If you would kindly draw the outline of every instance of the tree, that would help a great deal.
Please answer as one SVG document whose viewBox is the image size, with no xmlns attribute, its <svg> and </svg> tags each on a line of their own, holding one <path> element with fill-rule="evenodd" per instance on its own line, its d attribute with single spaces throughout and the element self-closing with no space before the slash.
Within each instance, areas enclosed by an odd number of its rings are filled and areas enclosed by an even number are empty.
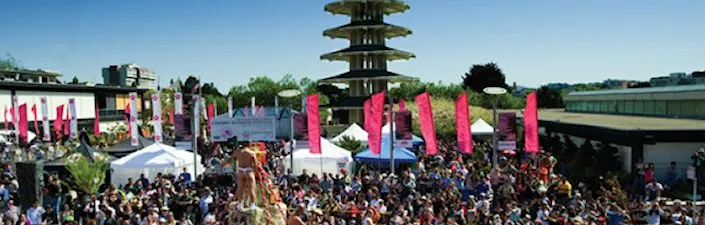
<svg viewBox="0 0 705 225">
<path fill-rule="evenodd" d="M 356 154 L 364 149 L 364 145 L 358 140 L 357 141 L 354 137 L 348 136 L 343 136 L 337 145 L 349 151 L 354 154 Z"/>
<path fill-rule="evenodd" d="M 92 162 L 82 156 L 72 160 L 67 160 L 66 167 L 71 174 L 72 178 L 70 181 L 80 190 L 87 194 L 96 194 L 101 186 L 104 182 L 107 170 L 108 170 L 110 165 L 108 161 L 104 159 L 97 159 Z"/>
<path fill-rule="evenodd" d="M 78 84 L 79 82 L 78 78 L 75 76 L 74 76 L 71 82 L 71 84 Z"/>
<path fill-rule="evenodd" d="M 465 73 L 463 77 L 463 86 L 472 90 L 478 93 L 482 93 L 484 88 L 489 87 L 499 87 L 508 88 L 505 76 L 500 68 L 493 62 L 481 65 L 479 64 L 473 65 L 469 72 Z"/>
<path fill-rule="evenodd" d="M 10 53 L 6 53 L 6 54 L 5 58 L 0 57 L 0 70 L 13 71 L 22 70 L 23 68 L 20 61 L 14 58 Z"/>
<path fill-rule="evenodd" d="M 538 101 L 538 108 L 561 108 L 565 107 L 561 90 L 551 88 L 545 85 L 539 88 L 536 93 Z"/>
</svg>

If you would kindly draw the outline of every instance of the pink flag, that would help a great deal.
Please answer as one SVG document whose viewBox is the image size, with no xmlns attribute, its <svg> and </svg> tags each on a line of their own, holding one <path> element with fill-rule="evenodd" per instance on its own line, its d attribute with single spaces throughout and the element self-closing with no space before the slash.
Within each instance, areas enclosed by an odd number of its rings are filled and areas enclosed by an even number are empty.
<svg viewBox="0 0 705 225">
<path fill-rule="evenodd" d="M 4 128 L 6 132 L 8 129 L 9 123 L 8 125 L 8 120 L 7 116 L 8 112 L 7 106 L 5 104 L 4 113 Z"/>
<path fill-rule="evenodd" d="M 534 153 L 539 152 L 538 124 L 537 101 L 536 93 L 533 92 L 526 96 L 526 107 L 524 111 L 524 135 L 525 133 L 524 141 L 525 145 L 524 147 L 524 151 L 530 153 Z"/>
<path fill-rule="evenodd" d="M 27 108 L 27 104 L 23 104 L 19 106 L 19 134 L 20 140 L 23 140 L 26 144 L 28 141 L 28 127 Z"/>
<path fill-rule="evenodd" d="M 34 120 L 34 131 L 36 135 L 40 134 L 39 131 L 38 124 L 37 111 L 36 104 L 34 104 L 31 108 L 32 114 L 33 112 Z"/>
<path fill-rule="evenodd" d="M 320 128 L 319 102 L 319 94 L 314 94 L 307 97 L 307 106 L 306 104 L 308 134 L 310 153 L 315 154 L 321 154 L 321 145 L 320 141 L 321 137 Z"/>
<path fill-rule="evenodd" d="M 96 136 L 100 136 L 100 127 L 99 110 L 97 103 L 95 106 L 95 111 L 94 128 L 94 135 Z"/>
<path fill-rule="evenodd" d="M 381 140 L 383 116 L 384 111 L 385 92 L 379 92 L 381 93 L 374 94 L 371 98 L 370 111 L 369 115 L 370 115 L 368 135 L 368 144 L 370 149 L 373 154 L 378 155 L 381 153 Z"/>
<path fill-rule="evenodd" d="M 207 129 L 209 133 L 211 130 L 211 126 L 210 122 L 213 117 L 215 117 L 215 107 L 213 103 L 209 103 L 211 104 L 208 104 L 207 113 Z"/>
<path fill-rule="evenodd" d="M 469 119 L 468 97 L 467 93 L 463 93 L 459 95 L 455 103 L 456 113 L 456 126 L 458 147 L 462 153 L 472 154 L 473 149 L 472 148 L 471 129 Z"/>
<path fill-rule="evenodd" d="M 405 108 L 405 101 L 402 99 L 400 99 L 398 103 L 397 102 L 399 109 L 399 111 L 403 111 L 407 110 Z"/>
<path fill-rule="evenodd" d="M 174 108 L 173 108 L 169 110 L 169 124 L 174 125 Z"/>
<path fill-rule="evenodd" d="M 371 115 L 370 113 L 371 107 L 370 99 L 365 100 L 363 105 L 364 115 L 364 126 L 363 128 L 367 131 L 371 130 L 370 129 L 370 125 Z"/>
<path fill-rule="evenodd" d="M 58 105 L 60 106 L 56 107 L 56 118 L 54 122 L 54 128 L 57 138 L 57 139 L 62 136 L 63 122 L 62 117 L 63 119 L 64 105 Z"/>
<path fill-rule="evenodd" d="M 416 97 L 416 101 L 418 106 L 419 116 L 420 125 L 422 133 L 426 146 L 426 150 L 428 155 L 433 155 L 438 153 L 437 143 L 435 131 L 435 127 L 433 117 L 432 109 L 430 101 L 430 97 L 428 93 L 424 92 Z"/>
</svg>

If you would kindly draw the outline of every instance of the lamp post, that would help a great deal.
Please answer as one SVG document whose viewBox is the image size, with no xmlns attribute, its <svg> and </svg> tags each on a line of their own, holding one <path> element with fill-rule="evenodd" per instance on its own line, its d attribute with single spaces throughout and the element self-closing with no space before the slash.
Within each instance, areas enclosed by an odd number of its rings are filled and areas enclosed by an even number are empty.
<svg viewBox="0 0 705 225">
<path fill-rule="evenodd" d="M 493 143 L 492 162 L 493 166 L 497 165 L 498 156 L 498 152 L 497 127 L 497 103 L 496 96 L 499 95 L 506 94 L 507 92 L 508 91 L 504 88 L 500 87 L 487 87 L 483 89 L 483 92 L 489 95 L 493 95 L 493 132 L 492 139 Z"/>
<path fill-rule="evenodd" d="M 289 112 L 290 116 L 290 137 L 289 150 L 290 164 L 290 168 L 289 168 L 292 174 L 294 173 L 293 164 L 294 138 L 294 122 L 293 105 L 292 105 Z M 278 93 L 278 96 L 284 98 L 293 98 L 300 95 L 301 93 L 302 92 L 296 89 L 288 89 L 282 91 Z"/>
</svg>

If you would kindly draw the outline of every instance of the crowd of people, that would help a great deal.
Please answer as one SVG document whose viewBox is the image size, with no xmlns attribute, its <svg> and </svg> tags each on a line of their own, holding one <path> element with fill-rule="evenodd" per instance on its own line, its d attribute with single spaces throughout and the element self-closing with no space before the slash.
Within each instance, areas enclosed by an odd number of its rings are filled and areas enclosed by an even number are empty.
<svg viewBox="0 0 705 225">
<path fill-rule="evenodd" d="M 425 155 L 422 145 L 418 150 L 418 162 L 410 165 L 399 165 L 395 174 L 389 174 L 388 169 L 375 164 L 361 165 L 353 171 L 340 170 L 334 173 L 317 174 L 306 171 L 296 176 L 289 171 L 284 171 L 283 159 L 290 151 L 285 143 L 271 143 L 267 145 L 267 159 L 263 166 L 273 184 L 278 186 L 280 198 L 288 207 L 287 224 L 329 225 L 415 224 L 424 225 L 485 224 L 495 225 L 514 224 L 705 224 L 705 212 L 691 201 L 664 201 L 663 193 L 676 184 L 687 181 L 673 163 L 664 179 L 657 179 L 654 174 L 654 164 L 637 163 L 626 189 L 622 188 L 617 180 L 610 177 L 599 178 L 596 183 L 586 183 L 570 180 L 568 173 L 580 173 L 556 168 L 560 160 L 547 151 L 534 154 L 503 154 L 498 157 L 498 163 L 492 166 L 490 154 L 464 155 L 455 150 L 454 143 L 441 143 L 440 153 L 432 156 Z M 209 175 L 195 177 L 185 170 L 177 174 L 138 175 L 121 186 L 107 185 L 97 194 L 80 194 L 70 189 L 67 184 L 52 176 L 45 178 L 43 202 L 36 201 L 23 211 L 18 204 L 18 185 L 14 169 L 8 164 L 3 170 L 0 194 L 2 201 L 1 223 L 13 225 L 67 224 L 120 225 L 229 224 L 230 210 L 236 184 L 233 179 L 214 178 Z M 232 150 L 222 147 L 211 153 L 204 161 L 223 162 L 229 158 Z M 475 142 L 474 150 L 483 152 L 491 148 L 487 143 Z M 218 163 L 206 162 L 208 167 L 217 167 Z M 702 158 L 695 157 L 695 164 L 700 165 Z"/>
</svg>

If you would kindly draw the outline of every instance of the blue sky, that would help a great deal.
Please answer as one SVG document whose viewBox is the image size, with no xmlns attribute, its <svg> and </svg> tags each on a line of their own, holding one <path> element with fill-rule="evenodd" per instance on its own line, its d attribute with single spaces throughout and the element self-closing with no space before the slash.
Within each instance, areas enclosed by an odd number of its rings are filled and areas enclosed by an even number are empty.
<svg viewBox="0 0 705 225">
<path fill-rule="evenodd" d="M 172 78 L 195 74 L 216 85 L 223 91 L 231 86 L 244 83 L 252 76 L 265 75 L 278 79 L 290 72 L 297 78 L 306 77 L 317 79 L 343 72 L 348 68 L 344 62 L 319 61 L 320 54 L 344 48 L 348 45 L 344 40 L 322 37 L 322 30 L 347 23 L 350 19 L 324 12 L 323 7 L 329 0 L 271 0 L 253 1 L 231 0 L 196 1 L 123 1 L 81 0 L 73 1 L 32 0 L 28 1 L 3 1 L 0 5 L 0 53 L 9 52 L 27 67 L 57 70 L 65 74 L 64 81 L 76 75 L 82 80 L 101 81 L 100 68 L 109 64 L 134 63 L 154 69 L 164 85 Z M 493 61 L 499 64 L 507 76 L 507 81 L 529 86 L 536 86 L 550 82 L 584 82 L 615 78 L 644 80 L 671 72 L 688 72 L 705 69 L 705 1 L 607 0 L 573 1 L 547 0 L 537 1 L 429 0 L 410 0 L 411 11 L 386 17 L 388 22 L 413 29 L 413 35 L 388 41 L 388 46 L 416 53 L 417 59 L 390 63 L 389 70 L 431 81 L 458 82 L 471 65 Z"/>
</svg>

